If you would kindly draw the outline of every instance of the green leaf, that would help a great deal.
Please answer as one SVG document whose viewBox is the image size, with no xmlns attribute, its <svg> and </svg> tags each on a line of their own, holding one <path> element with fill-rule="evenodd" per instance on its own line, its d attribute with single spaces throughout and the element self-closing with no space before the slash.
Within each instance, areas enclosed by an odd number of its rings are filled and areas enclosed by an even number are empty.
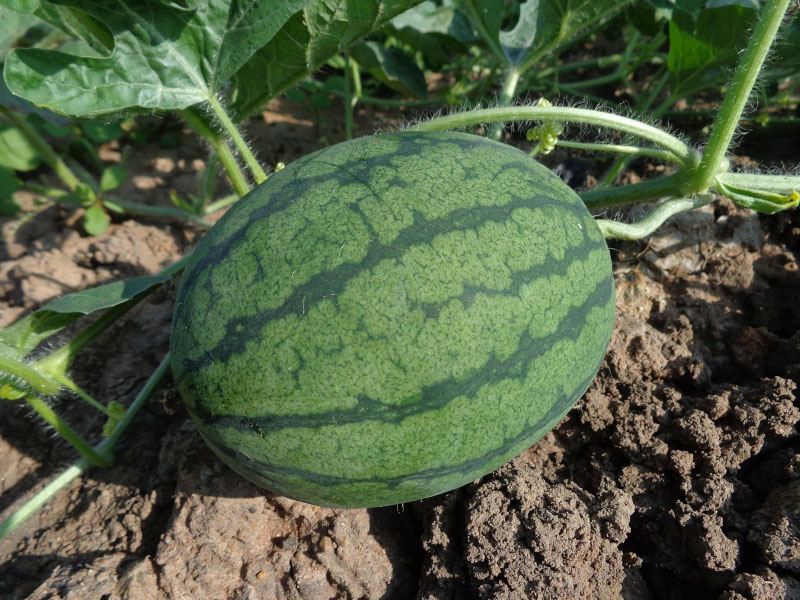
<svg viewBox="0 0 800 600">
<path fill-rule="evenodd" d="M 384 29 L 403 43 L 422 53 L 428 65 L 437 69 L 450 61 L 452 56 L 467 53 L 467 44 L 477 40 L 472 27 L 464 15 L 450 1 L 438 6 L 433 0 L 427 0 L 419 5 L 394 18 Z"/>
<path fill-rule="evenodd" d="M 14 192 L 18 190 L 22 183 L 16 176 L 14 171 L 4 166 L 0 166 L 0 200 L 8 200 Z M 17 209 L 14 214 L 19 211 L 19 207 L 17 204 Z M 0 214 L 3 214 L 1 210 Z"/>
<path fill-rule="evenodd" d="M 317 109 L 326 109 L 331 106 L 331 102 L 329 94 L 320 92 L 311 94 L 310 101 L 313 107 Z"/>
<path fill-rule="evenodd" d="M 723 7 L 703 10 L 695 21 L 689 13 L 678 10 L 674 11 L 674 17 L 669 26 L 670 47 L 668 57 L 668 65 L 673 93 L 686 95 L 705 87 L 709 79 L 718 74 L 722 68 L 736 65 L 739 51 L 745 47 L 748 39 L 747 32 L 759 15 L 756 11 L 737 4 Z"/>
<path fill-rule="evenodd" d="M 401 49 L 394 47 L 388 48 L 374 40 L 355 44 L 350 51 L 352 56 L 360 66 L 366 70 L 375 78 L 404 96 L 427 97 L 427 85 L 423 74 L 412 57 Z"/>
<path fill-rule="evenodd" d="M 504 14 L 504 0 L 458 0 L 495 54 L 510 66 L 519 67 L 524 70 L 560 45 L 570 40 L 582 30 L 609 17 L 627 6 L 633 0 L 528 0 L 519 6 L 519 17 L 514 27 L 507 31 L 500 31 Z"/>
<path fill-rule="evenodd" d="M 117 188 L 127 179 L 128 174 L 125 168 L 120 165 L 113 165 L 113 166 L 106 168 L 101 175 L 100 186 L 103 192 L 109 191 Z"/>
<path fill-rule="evenodd" d="M 800 68 L 800 19 L 794 18 L 786 23 L 779 34 L 773 49 L 774 53 L 773 59 L 768 63 L 768 67 Z"/>
<path fill-rule="evenodd" d="M 80 317 L 127 302 L 154 287 L 162 284 L 172 278 L 171 274 L 162 272 L 156 275 L 135 278 L 108 284 L 59 297 L 40 309 L 24 317 L 10 326 L 0 330 L 0 355 L 21 359 L 25 357 L 47 338 L 57 333 Z"/>
<path fill-rule="evenodd" d="M 338 0 L 335 4 L 328 0 L 313 0 L 307 8 L 290 18 L 270 42 L 253 55 L 234 77 L 233 106 L 239 121 L 259 108 L 268 100 L 292 87 L 303 78 L 321 66 L 334 55 L 340 53 L 364 36 L 382 26 L 392 18 L 418 2 L 418 0 Z"/>
<path fill-rule="evenodd" d="M 40 156 L 34 147 L 19 129 L 10 125 L 4 124 L 0 124 L 0 165 L 11 169 L 15 171 L 29 171 L 35 169 L 40 164 Z"/>
<path fill-rule="evenodd" d="M 97 150 L 93 144 L 83 137 L 76 137 L 71 139 L 68 145 L 68 152 L 74 159 L 96 171 L 101 171 L 104 165 L 98 154 Z"/>
<path fill-rule="evenodd" d="M 102 206 L 95 204 L 87 209 L 83 219 L 83 226 L 86 233 L 93 236 L 102 234 L 107 228 L 110 222 L 109 216 L 103 208 Z"/>
<path fill-rule="evenodd" d="M 35 104 L 69 116 L 98 117 L 121 112 L 181 109 L 206 101 L 256 52 L 265 45 L 291 16 L 311 0 L 276 0 L 268 3 L 251 0 L 212 0 L 191 2 L 188 6 L 155 0 L 63 0 L 66 4 L 105 24 L 113 37 L 113 51 L 109 57 L 76 56 L 53 50 L 16 49 L 6 59 L 5 78 L 10 90 Z"/>
<path fill-rule="evenodd" d="M 109 56 L 114 47 L 114 40 L 111 32 L 105 24 L 87 12 L 71 7 L 55 3 L 51 1 L 42 3 L 39 9 L 35 12 L 36 16 L 67 35 L 83 42 L 82 50 L 87 48 L 91 50 L 91 53 L 78 52 L 83 56 Z"/>
<path fill-rule="evenodd" d="M 31 27 L 40 21 L 36 18 L 28 15 L 10 11 L 0 6 L 0 62 L 4 59 L 6 55 L 11 48 L 26 32 Z"/>
<path fill-rule="evenodd" d="M 74 129 L 68 126 L 69 122 L 60 117 L 51 113 L 47 116 L 55 118 L 52 120 L 44 117 L 37 112 L 26 115 L 26 118 L 31 125 L 40 131 L 45 133 L 50 136 L 56 138 L 61 138 L 73 133 Z"/>
<path fill-rule="evenodd" d="M 291 88 L 285 92 L 285 95 L 288 100 L 292 102 L 299 103 L 305 102 L 306 98 L 306 94 L 301 90 L 297 88 Z"/>
<path fill-rule="evenodd" d="M 9 217 L 17 215 L 21 210 L 21 206 L 12 198 L 4 198 L 0 200 L 0 217 Z"/>
<path fill-rule="evenodd" d="M 90 122 L 81 123 L 80 127 L 84 134 L 92 141 L 99 144 L 106 143 L 120 138 L 124 133 L 119 121 L 107 122 L 92 121 Z"/>
<path fill-rule="evenodd" d="M 31 15 L 40 7 L 41 1 L 39 0 L 4 0 L 3 2 L 4 8 L 18 13 Z"/>
</svg>

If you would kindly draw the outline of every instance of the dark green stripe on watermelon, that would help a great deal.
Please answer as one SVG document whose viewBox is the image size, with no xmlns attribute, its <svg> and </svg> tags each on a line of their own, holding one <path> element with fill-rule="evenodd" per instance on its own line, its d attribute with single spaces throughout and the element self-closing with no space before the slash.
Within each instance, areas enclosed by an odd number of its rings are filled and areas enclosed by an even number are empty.
<svg viewBox="0 0 800 600">
<path fill-rule="evenodd" d="M 577 196 L 549 171 L 514 148 L 469 135 L 401 133 L 356 140 L 307 156 L 269 179 L 231 209 L 201 242 L 179 292 L 172 338 L 173 372 L 187 407 L 208 443 L 236 470 L 262 486 L 305 501 L 338 506 L 369 506 L 408 501 L 446 491 L 487 473 L 526 448 L 550 428 L 583 393 L 596 372 L 610 337 L 615 306 L 609 256 L 600 232 Z"/>
</svg>

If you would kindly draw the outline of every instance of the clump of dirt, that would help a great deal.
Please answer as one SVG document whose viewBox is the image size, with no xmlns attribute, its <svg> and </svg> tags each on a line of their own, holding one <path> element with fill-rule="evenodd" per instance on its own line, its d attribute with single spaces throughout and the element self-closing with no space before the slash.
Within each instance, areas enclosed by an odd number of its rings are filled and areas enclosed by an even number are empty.
<svg viewBox="0 0 800 600">
<path fill-rule="evenodd" d="M 288 500 L 258 489 L 231 472 L 204 445 L 168 384 L 146 407 L 119 448 L 117 465 L 79 478 L 0 545 L 0 598 L 255 599 L 406 598 L 700 600 L 787 600 L 800 597 L 800 473 L 797 384 L 800 379 L 800 323 L 797 254 L 800 249 L 800 215 L 793 213 L 761 218 L 724 202 L 675 220 L 646 243 L 612 244 L 617 288 L 617 320 L 607 358 L 587 393 L 558 427 L 510 464 L 474 483 L 444 495 L 404 506 L 364 510 L 330 510 Z M 0 276 L 0 326 L 57 295 L 114 279 L 158 271 L 194 242 L 197 231 L 143 220 L 118 223 L 97 239 L 76 234 L 74 213 L 52 206 L 22 228 L 3 225 L 5 245 Z M 82 356 L 74 374 L 79 384 L 105 400 L 130 401 L 167 349 L 174 287 L 172 283 L 151 296 Z M 21 406 L 0 412 L 0 518 L 9 514 L 75 456 Z M 296 131 L 287 152 L 304 152 L 318 137 L 312 125 L 286 117 L 259 126 Z M 72 398 L 63 397 L 57 407 L 80 431 L 98 431 L 101 424 Z M 146 163 L 166 176 L 179 159 Z"/>
</svg>

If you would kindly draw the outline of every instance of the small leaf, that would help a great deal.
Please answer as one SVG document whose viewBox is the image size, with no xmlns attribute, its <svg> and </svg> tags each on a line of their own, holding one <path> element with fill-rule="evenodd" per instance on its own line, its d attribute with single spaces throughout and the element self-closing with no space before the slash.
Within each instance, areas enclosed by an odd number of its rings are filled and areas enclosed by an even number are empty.
<svg viewBox="0 0 800 600">
<path fill-rule="evenodd" d="M 176 190 L 172 189 L 170 192 L 170 198 L 173 204 L 178 207 L 189 212 L 194 212 L 194 208 L 192 204 L 186 200 L 179 196 Z"/>
<path fill-rule="evenodd" d="M 82 123 L 80 126 L 85 135 L 92 141 L 99 144 L 106 143 L 120 138 L 124 133 L 119 121 L 107 123 L 96 121 Z"/>
<path fill-rule="evenodd" d="M 319 109 L 325 109 L 331 107 L 331 101 L 328 93 L 313 93 L 310 98 L 311 103 L 314 108 Z"/>
<path fill-rule="evenodd" d="M 73 129 L 67 125 L 67 122 L 63 119 L 51 114 L 53 120 L 45 118 L 40 113 L 29 113 L 26 117 L 29 123 L 37 129 L 54 138 L 62 138 L 72 133 Z"/>
<path fill-rule="evenodd" d="M 331 75 L 326 78 L 324 84 L 324 89 L 333 93 L 337 92 L 342 93 L 346 90 L 347 83 L 345 78 L 337 75 Z"/>
<path fill-rule="evenodd" d="M 156 275 L 140 277 L 112 283 L 62 296 L 55 299 L 42 308 L 29 314 L 10 326 L 0 330 L 0 355 L 21 359 L 25 357 L 45 339 L 56 333 L 82 316 L 125 303 L 171 279 L 172 275 L 163 272 Z"/>
<path fill-rule="evenodd" d="M 95 204 L 87 209 L 83 219 L 83 226 L 86 233 L 93 236 L 102 234 L 107 228 L 110 223 L 110 220 L 108 215 L 102 206 Z"/>
<path fill-rule="evenodd" d="M 775 193 L 736 187 L 723 184 L 718 180 L 717 185 L 722 193 L 733 201 L 736 205 L 770 215 L 785 210 L 796 208 L 800 202 L 800 193 L 794 189 L 789 195 L 783 195 Z"/>
<path fill-rule="evenodd" d="M 120 403 L 115 401 L 110 401 L 107 405 L 107 409 L 111 418 L 119 421 L 123 420 L 126 414 L 126 410 L 124 406 Z"/>
<path fill-rule="evenodd" d="M 16 176 L 14 171 L 6 167 L 0 166 L 0 200 L 10 200 L 12 194 L 19 189 L 22 183 Z M 19 206 L 17 205 L 17 213 L 19 210 Z"/>
<path fill-rule="evenodd" d="M 128 174 L 125 168 L 121 165 L 114 165 L 107 168 L 102 172 L 100 182 L 101 191 L 105 192 L 110 191 L 120 186 L 127 179 Z"/>
<path fill-rule="evenodd" d="M 458 10 L 451 1 L 438 6 L 433 0 L 428 0 L 394 18 L 385 29 L 400 41 L 423 54 L 427 64 L 433 68 L 439 69 L 454 56 L 466 53 L 468 44 L 478 40 L 469 22 L 462 12 Z"/>
<path fill-rule="evenodd" d="M 11 169 L 15 171 L 29 171 L 35 169 L 40 163 L 40 156 L 33 146 L 19 129 L 10 125 L 4 124 L 0 124 L 0 165 Z"/>
<path fill-rule="evenodd" d="M 407 96 L 422 97 L 427 97 L 427 85 L 423 74 L 411 56 L 399 48 L 393 47 L 388 48 L 374 41 L 369 41 L 354 45 L 351 49 L 351 54 L 358 64 L 366 70 L 374 77 L 389 87 Z"/>
<path fill-rule="evenodd" d="M 72 157 L 86 166 L 96 171 L 101 171 L 104 165 L 100 158 L 94 145 L 85 138 L 81 137 L 76 137 L 71 139 L 68 145 L 68 152 Z"/>
<path fill-rule="evenodd" d="M 289 101 L 297 103 L 301 103 L 305 102 L 306 98 L 306 94 L 301 90 L 295 87 L 288 90 L 284 94 Z"/>
<path fill-rule="evenodd" d="M 119 422 L 118 420 L 109 417 L 105 423 L 102 428 L 102 433 L 103 437 L 110 438 L 113 434 Z"/>
<path fill-rule="evenodd" d="M 0 200 L 0 217 L 8 217 L 17 215 L 21 210 L 20 205 L 12 198 L 4 198 Z"/>
</svg>

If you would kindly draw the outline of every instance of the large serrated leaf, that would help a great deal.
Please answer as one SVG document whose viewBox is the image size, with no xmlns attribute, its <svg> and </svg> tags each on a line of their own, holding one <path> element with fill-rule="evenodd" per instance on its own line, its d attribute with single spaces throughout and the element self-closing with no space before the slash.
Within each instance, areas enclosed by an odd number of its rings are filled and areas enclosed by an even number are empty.
<svg viewBox="0 0 800 600">
<path fill-rule="evenodd" d="M 76 56 L 53 50 L 19 49 L 10 53 L 6 61 L 5 78 L 10 90 L 33 103 L 70 116 L 99 117 L 121 112 L 181 109 L 206 101 L 256 52 L 271 40 L 292 15 L 308 4 L 310 0 L 211 0 L 180 5 L 154 0 L 60 0 L 58 4 L 76 9 L 105 24 L 113 36 L 113 52 L 107 57 Z"/>
<path fill-rule="evenodd" d="M 21 359 L 34 350 L 39 343 L 56 333 L 82 316 L 130 301 L 146 291 L 167 281 L 172 277 L 171 273 L 162 272 L 156 275 L 140 277 L 112 283 L 62 296 L 52 301 L 44 307 L 24 317 L 12 325 L 0 330 L 0 355 Z"/>
<path fill-rule="evenodd" d="M 431 0 L 427 0 L 391 20 L 383 29 L 407 45 L 422 53 L 428 65 L 434 68 L 439 68 L 451 59 L 452 55 L 467 53 L 467 44 L 478 40 L 473 28 L 464 14 L 458 10 L 452 0 L 447 0 L 439 6 Z"/>
<path fill-rule="evenodd" d="M 508 65 L 525 69 L 561 44 L 571 39 L 582 30 L 609 17 L 630 4 L 633 0 L 529 0 L 519 5 L 519 17 L 514 27 L 507 31 L 501 31 L 505 2 L 501 0 L 457 0 L 496 55 Z"/>
<path fill-rule="evenodd" d="M 288 89 L 336 55 L 369 33 L 379 28 L 391 19 L 420 1 L 412 0 L 313 0 L 307 8 L 292 17 L 268 44 L 255 53 L 236 75 L 234 81 L 233 108 L 240 120 L 261 107 L 267 100 Z"/>
<path fill-rule="evenodd" d="M 722 68 L 735 66 L 739 51 L 745 47 L 748 39 L 747 31 L 758 17 L 757 11 L 739 4 L 731 5 L 703 10 L 695 20 L 691 14 L 676 9 L 669 25 L 670 46 L 668 60 L 672 92 L 685 95 L 703 88 L 707 83 L 709 77 L 714 75 Z"/>
<path fill-rule="evenodd" d="M 415 62 L 413 57 L 399 48 L 393 47 L 388 48 L 377 42 L 369 41 L 353 45 L 350 51 L 353 58 L 374 77 L 386 85 L 406 96 L 427 97 L 427 86 L 424 75 Z"/>
</svg>

